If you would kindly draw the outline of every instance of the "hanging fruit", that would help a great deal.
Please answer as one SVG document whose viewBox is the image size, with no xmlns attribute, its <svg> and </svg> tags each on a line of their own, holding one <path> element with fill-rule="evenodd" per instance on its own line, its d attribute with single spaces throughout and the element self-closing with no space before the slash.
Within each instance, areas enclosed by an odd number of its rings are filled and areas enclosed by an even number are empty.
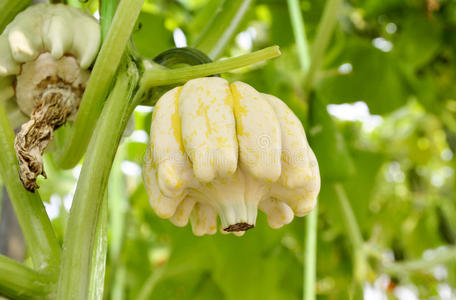
<svg viewBox="0 0 456 300">
<path fill-rule="evenodd" d="M 32 192 L 37 188 L 36 179 L 39 174 L 46 177 L 41 156 L 53 137 L 54 131 L 75 116 L 90 74 L 89 68 L 97 55 L 100 44 L 100 30 L 97 21 L 91 16 L 76 8 L 63 5 L 39 4 L 30 7 L 18 15 L 6 28 L 0 38 L 0 95 L 8 95 L 7 99 L 1 99 L 4 104 L 8 102 L 11 119 L 17 119 L 18 110 L 31 120 L 23 124 L 15 140 L 15 148 L 20 167 L 20 178 L 25 188 Z M 10 108 L 17 103 L 17 110 Z"/>
<path fill-rule="evenodd" d="M 271 227 L 278 228 L 291 222 L 294 216 L 304 216 L 314 208 L 320 188 L 319 168 L 314 154 L 308 144 L 302 124 L 284 102 L 273 96 L 260 93 L 244 82 L 229 83 L 220 77 L 192 79 L 181 87 L 174 88 L 161 97 L 155 107 L 152 119 L 150 141 L 143 169 L 144 182 L 152 207 L 159 217 L 170 219 L 176 226 L 185 226 L 189 219 L 195 235 L 214 234 L 217 230 L 217 215 L 220 219 L 222 231 L 241 234 L 255 225 L 258 208 L 266 214 Z"/>
</svg>

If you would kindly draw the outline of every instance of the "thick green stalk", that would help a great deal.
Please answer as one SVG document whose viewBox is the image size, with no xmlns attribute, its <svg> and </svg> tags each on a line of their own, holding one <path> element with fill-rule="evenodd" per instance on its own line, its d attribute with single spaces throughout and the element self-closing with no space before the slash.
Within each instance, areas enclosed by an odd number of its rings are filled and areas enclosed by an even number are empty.
<svg viewBox="0 0 456 300">
<path fill-rule="evenodd" d="M 90 285 L 89 290 L 89 300 L 103 300 L 104 286 L 105 275 L 106 265 L 106 260 L 108 245 L 108 233 L 107 229 L 108 209 L 108 193 L 105 193 L 105 198 L 103 201 L 99 220 L 96 231 L 95 242 L 93 256 L 91 275 Z"/>
<path fill-rule="evenodd" d="M 11 127 L 6 114 L 3 105 L 0 105 L 0 175 L 6 188 L 17 216 L 27 244 L 35 268 L 39 270 L 48 269 L 51 271 L 56 271 L 59 264 L 60 254 L 60 247 L 49 219 L 47 215 L 43 204 L 38 194 L 29 192 L 25 190 L 19 178 L 18 171 L 19 167 L 17 161 L 13 145 L 14 143 L 14 133 Z"/>
<path fill-rule="evenodd" d="M 157 86 L 168 85 L 178 83 L 185 82 L 191 79 L 222 73 L 250 65 L 276 57 L 281 54 L 278 46 L 274 46 L 244 55 L 219 61 L 205 64 L 174 69 L 154 69 L 146 70 L 141 81 L 141 88 L 145 90 Z"/>
<path fill-rule="evenodd" d="M 352 248 L 352 256 L 354 267 L 354 275 L 355 279 L 359 282 L 365 279 L 365 276 L 367 272 L 367 259 L 366 254 L 364 250 L 364 243 L 362 235 L 355 216 L 347 196 L 344 188 L 342 184 L 338 183 L 333 185 L 341 208 L 342 214 L 343 219 L 346 226 L 346 232 L 351 244 Z"/>
<path fill-rule="evenodd" d="M 23 10 L 32 2 L 34 1 L 30 0 L 0 0 L 0 34 L 2 33 L 5 28 L 14 18 L 17 14 Z"/>
<path fill-rule="evenodd" d="M 118 7 L 111 26 L 98 56 L 86 89 L 69 139 L 62 150 L 57 154 L 56 159 L 57 163 L 63 168 L 72 168 L 80 161 L 87 147 L 97 120 L 99 117 L 113 80 L 137 19 L 141 10 L 144 0 L 121 0 Z"/>
<path fill-rule="evenodd" d="M 289 12 L 291 18 L 292 26 L 296 42 L 298 56 L 302 70 L 305 74 L 309 71 L 310 63 L 309 46 L 308 46 L 306 34 L 305 27 L 298 0 L 288 0 L 288 4 Z"/>
<path fill-rule="evenodd" d="M 52 280 L 48 277 L 17 262 L 5 256 L 0 255 L 0 296 L 21 300 L 22 299 L 45 299 L 50 291 Z"/>
<path fill-rule="evenodd" d="M 313 43 L 311 55 L 312 58 L 309 70 L 306 76 L 303 88 L 307 98 L 313 85 L 315 77 L 316 72 L 320 69 L 322 60 L 324 56 L 325 51 L 335 28 L 336 23 L 338 14 L 343 0 L 327 0 L 324 10 L 323 15 L 320 21 L 317 32 L 316 37 Z"/>
<path fill-rule="evenodd" d="M 61 300 L 68 299 L 86 300 L 88 295 L 93 249 L 99 216 L 112 165 L 121 137 L 129 118 L 127 114 L 138 80 L 138 74 L 135 66 L 129 66 L 128 70 L 119 73 L 117 80 L 100 117 L 89 145 L 76 190 L 68 222 L 64 243 L 64 249 L 58 288 L 57 299 Z"/>
<path fill-rule="evenodd" d="M 240 24 L 242 21 L 253 1 L 251 0 L 225 0 L 217 11 L 201 36 L 193 46 L 204 52 L 213 59 L 215 59 L 219 57 L 238 29 Z"/>
<path fill-rule="evenodd" d="M 305 253 L 305 260 L 304 281 L 303 300 L 313 300 L 316 298 L 315 293 L 316 270 L 317 260 L 317 232 L 318 210 L 318 206 L 316 206 L 314 210 L 306 217 L 306 230 Z"/>
<path fill-rule="evenodd" d="M 108 193 L 105 192 L 104 198 L 101 210 L 100 217 L 97 227 L 95 242 L 92 260 L 91 276 L 88 300 L 102 300 L 104 295 L 104 286 L 106 267 L 106 261 L 108 246 L 108 232 L 107 228 L 108 218 Z M 102 36 L 102 40 L 105 39 L 109 31 L 119 0 L 100 0 L 100 23 Z"/>
</svg>

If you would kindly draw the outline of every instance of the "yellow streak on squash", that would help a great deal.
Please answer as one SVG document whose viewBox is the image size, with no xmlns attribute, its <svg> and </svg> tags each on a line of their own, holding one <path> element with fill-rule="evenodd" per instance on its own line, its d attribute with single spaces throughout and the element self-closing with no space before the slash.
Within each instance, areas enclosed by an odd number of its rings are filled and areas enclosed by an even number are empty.
<svg viewBox="0 0 456 300">
<path fill-rule="evenodd" d="M 182 139 L 181 128 L 181 122 L 179 116 L 179 99 L 182 88 L 183 87 L 179 87 L 178 90 L 175 95 L 175 108 L 174 112 L 171 117 L 171 123 L 173 131 L 173 134 L 175 138 L 179 145 L 179 149 L 183 152 L 184 151 Z"/>
<path fill-rule="evenodd" d="M 237 88 L 234 84 L 230 84 L 231 92 L 233 96 L 232 98 L 233 104 L 233 109 L 235 117 L 236 123 L 236 129 L 237 135 L 249 136 L 248 135 L 248 133 L 244 131 L 243 121 L 243 117 L 247 115 L 247 110 L 244 105 L 241 104 L 241 95 Z"/>
</svg>

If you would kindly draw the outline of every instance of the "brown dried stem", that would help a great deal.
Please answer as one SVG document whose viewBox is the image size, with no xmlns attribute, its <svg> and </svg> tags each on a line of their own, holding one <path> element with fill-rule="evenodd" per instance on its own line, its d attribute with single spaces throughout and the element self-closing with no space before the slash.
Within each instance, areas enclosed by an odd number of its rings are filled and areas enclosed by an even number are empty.
<svg viewBox="0 0 456 300">
<path fill-rule="evenodd" d="M 43 167 L 42 155 L 53 137 L 54 131 L 64 124 L 69 116 L 77 109 L 77 98 L 69 86 L 58 85 L 51 85 L 45 90 L 36 104 L 29 121 L 22 125 L 21 129 L 15 139 L 15 145 L 16 155 L 20 165 L 19 174 L 20 178 L 25 188 L 32 192 L 39 188 L 36 182 L 37 177 L 40 175 L 47 177 Z"/>
<path fill-rule="evenodd" d="M 254 227 L 255 226 L 244 222 L 240 222 L 242 223 L 238 223 L 231 225 L 227 226 L 229 227 L 224 228 L 224 231 L 229 232 L 247 231 L 248 230 Z"/>
</svg>

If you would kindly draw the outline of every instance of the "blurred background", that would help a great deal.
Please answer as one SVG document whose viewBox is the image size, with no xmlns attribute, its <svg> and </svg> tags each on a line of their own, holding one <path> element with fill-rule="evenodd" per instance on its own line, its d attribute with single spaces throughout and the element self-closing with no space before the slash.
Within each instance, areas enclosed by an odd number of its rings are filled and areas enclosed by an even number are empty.
<svg viewBox="0 0 456 300">
<path fill-rule="evenodd" d="M 312 83 L 307 87 L 298 54 L 288 4 L 283 0 L 244 1 L 242 20 L 229 41 L 217 57 L 237 56 L 272 45 L 279 45 L 283 54 L 279 58 L 231 73 L 223 74 L 226 79 L 245 81 L 260 91 L 278 96 L 290 106 L 302 121 L 309 140 L 319 160 L 322 177 L 322 190 L 319 198 L 316 290 L 318 299 L 456 299 L 456 207 L 455 203 L 456 129 L 456 1 L 445 0 L 345 0 L 337 12 L 334 31 Z M 109 247 L 105 299 L 301 299 L 303 295 L 303 275 L 305 251 L 305 217 L 297 219 L 277 231 L 268 227 L 264 216 L 261 212 L 256 227 L 241 238 L 229 235 L 193 237 L 190 226 L 179 228 L 157 217 L 150 208 L 141 177 L 141 168 L 148 138 L 153 107 L 140 106 L 135 112 L 136 124 L 132 135 L 124 140 L 119 150 L 109 183 Z M 134 35 L 135 46 L 143 57 L 151 58 L 168 48 L 198 45 L 198 39 L 217 12 L 223 0 L 147 0 Z M 40 180 L 40 193 L 61 240 L 80 168 L 62 172 L 55 167 L 51 155 L 47 155 L 45 163 L 48 180 Z M 6 197 L 2 198 L 0 251 L 18 259 L 26 257 L 20 230 Z M 300 0 L 299 4 L 308 41 L 312 45 L 327 0 Z"/>
</svg>

